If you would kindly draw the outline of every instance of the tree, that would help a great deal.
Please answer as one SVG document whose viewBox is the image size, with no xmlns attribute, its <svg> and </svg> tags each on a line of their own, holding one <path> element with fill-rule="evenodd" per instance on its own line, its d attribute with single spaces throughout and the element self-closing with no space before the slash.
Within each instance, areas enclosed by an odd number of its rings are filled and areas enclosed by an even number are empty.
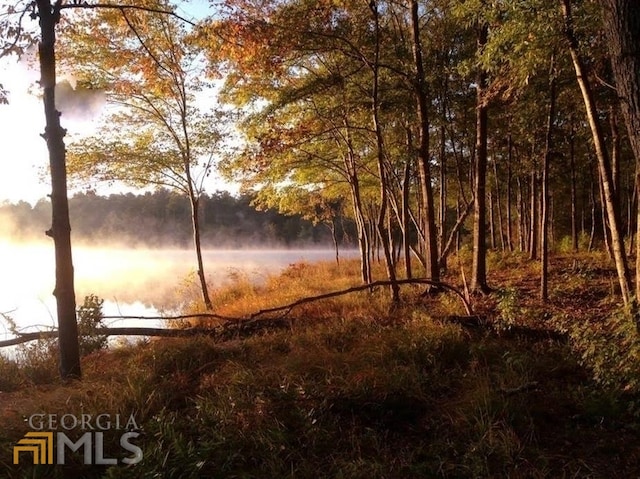
<svg viewBox="0 0 640 479">
<path fill-rule="evenodd" d="M 471 290 L 483 293 L 489 292 L 486 276 L 486 198 L 485 193 L 486 189 L 488 117 L 488 101 L 486 92 L 488 85 L 488 74 L 482 65 L 478 66 L 476 85 L 477 95 L 476 118 L 476 141 L 474 171 L 475 178 L 474 185 L 473 248 L 473 255 L 471 285 Z M 479 55 L 487 44 L 489 25 L 485 22 L 480 20 L 476 26 L 477 32 L 477 46 Z"/>
<path fill-rule="evenodd" d="M 138 186 L 165 186 L 179 190 L 189 198 L 197 271 L 204 305 L 208 310 L 213 308 L 209 295 L 202 256 L 199 200 L 203 192 L 203 181 L 209 175 L 221 138 L 218 115 L 207 110 L 214 108 L 210 97 L 213 85 L 203 80 L 204 70 L 203 60 L 189 38 L 190 34 L 181 22 L 164 14 L 146 11 L 99 12 L 69 34 L 68 60 L 81 80 L 106 90 L 108 98 L 116 108 L 106 121 L 116 126 L 117 136 L 103 135 L 73 144 L 70 150 L 70 168 L 73 174 L 111 181 L 117 180 Z M 93 36 L 97 28 L 105 32 L 101 42 Z M 160 3 L 154 6 L 169 9 L 167 5 Z M 205 105 L 201 108 L 197 104 L 197 99 Z"/>
<path fill-rule="evenodd" d="M 541 265 L 541 285 L 540 296 L 543 302 L 548 300 L 548 280 L 549 224 L 549 173 L 553 144 L 553 131 L 556 112 L 556 84 L 555 55 L 552 55 L 549 76 L 549 106 L 546 129 L 543 159 L 542 182 L 541 243 L 540 242 Z"/>
<path fill-rule="evenodd" d="M 600 0 L 603 10 L 604 29 L 607 39 L 613 72 L 615 76 L 617 91 L 626 125 L 629 140 L 636 162 L 636 191 L 640 191 L 640 9 L 637 3 L 631 0 Z M 640 255 L 637 255 L 636 266 L 636 279 L 635 296 L 637 302 L 640 297 Z M 637 221 L 638 233 L 636 237 L 640 238 L 640 221 Z M 640 202 L 637 215 L 640 220 Z"/>
<path fill-rule="evenodd" d="M 66 133 L 60 123 L 60 112 L 56 111 L 55 98 L 56 74 L 56 26 L 60 19 L 61 0 L 52 5 L 49 0 L 37 0 L 36 3 L 41 32 L 39 47 L 39 56 L 46 125 L 43 137 L 47 143 L 52 183 L 51 203 L 52 207 L 52 225 L 46 234 L 53 238 L 55 251 L 56 279 L 54 294 L 56 298 L 59 336 L 60 372 L 62 378 L 77 378 L 81 376 L 73 269 L 67 189 L 66 156 L 64 137 Z"/>
<path fill-rule="evenodd" d="M 414 85 L 417 109 L 419 141 L 417 164 L 419 174 L 421 193 L 424 211 L 424 229 L 425 243 L 424 247 L 427 276 L 434 281 L 439 281 L 440 277 L 439 271 L 440 265 L 436 236 L 435 213 L 430 166 L 430 125 L 428 107 L 428 94 L 423 61 L 418 1 L 411 0 L 410 7 L 412 38 L 412 48 L 415 71 Z"/>
<path fill-rule="evenodd" d="M 62 1 L 37 0 L 26 5 L 5 5 L 0 28 L 2 39 L 1 57 L 14 54 L 19 56 L 34 44 L 38 44 L 38 55 L 41 78 L 40 79 L 45 117 L 45 130 L 42 136 L 47 144 L 52 187 L 51 200 L 51 228 L 45 233 L 54 240 L 55 262 L 55 282 L 54 295 L 56 299 L 58 326 L 59 358 L 59 369 L 61 377 L 65 379 L 81 377 L 78 340 L 74 279 L 67 191 L 66 162 L 64 137 L 66 132 L 61 126 L 60 113 L 56 108 L 55 100 L 56 72 L 56 29 L 64 6 Z M 26 16 L 38 21 L 39 27 L 36 31 L 30 30 L 25 20 Z M 0 85 L 0 102 L 6 102 L 6 93 Z"/>
<path fill-rule="evenodd" d="M 598 116 L 595 98 L 586 67 L 579 51 L 579 45 L 574 30 L 571 0 L 561 0 L 562 11 L 565 22 L 564 31 L 577 79 L 583 98 L 587 118 L 591 131 L 596 155 L 604 202 L 603 208 L 606 208 L 606 214 L 611 234 L 612 250 L 623 302 L 628 307 L 632 307 L 633 299 L 631 295 L 631 279 L 621 231 L 620 209 L 614 189 L 614 184 L 610 157 L 604 141 L 604 134 Z"/>
</svg>

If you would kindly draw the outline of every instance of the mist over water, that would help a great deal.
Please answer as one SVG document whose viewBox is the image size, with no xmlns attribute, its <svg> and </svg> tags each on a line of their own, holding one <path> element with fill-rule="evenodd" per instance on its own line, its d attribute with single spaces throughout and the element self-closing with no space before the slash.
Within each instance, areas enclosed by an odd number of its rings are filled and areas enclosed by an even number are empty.
<svg viewBox="0 0 640 479">
<path fill-rule="evenodd" d="M 105 300 L 104 315 L 155 315 L 179 310 L 185 298 L 192 299 L 195 286 L 195 251 L 179 249 L 140 249 L 75 246 L 73 251 L 75 275 L 76 301 L 81 305 L 85 296 L 92 293 Z M 19 243 L 0 240 L 0 312 L 9 314 L 23 331 L 51 328 L 56 325 L 55 300 L 52 295 L 55 279 L 54 250 L 51 243 Z M 215 288 L 240 275 L 260 283 L 270 274 L 275 273 L 293 263 L 333 260 L 334 252 L 329 249 L 286 250 L 282 249 L 248 249 L 244 250 L 203 250 L 206 273 L 210 288 Z M 160 326 L 147 321 L 128 320 L 108 323 L 113 326 Z M 0 339 L 13 337 L 0 324 Z M 352 256 L 354 251 L 344 251 L 343 256 Z"/>
</svg>

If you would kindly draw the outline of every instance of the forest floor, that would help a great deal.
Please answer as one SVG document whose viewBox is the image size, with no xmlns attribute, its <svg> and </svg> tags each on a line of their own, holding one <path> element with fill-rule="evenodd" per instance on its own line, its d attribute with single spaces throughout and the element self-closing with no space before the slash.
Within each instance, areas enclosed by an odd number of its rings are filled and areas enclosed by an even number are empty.
<svg viewBox="0 0 640 479">
<path fill-rule="evenodd" d="M 56 380 L 55 360 L 46 349 L 34 344 L 24 351 L 22 366 L 0 358 L 0 477 L 221 478 L 317 478 L 532 477 L 640 478 L 640 343 L 635 330 L 618 306 L 615 271 L 603 254 L 552 255 L 549 302 L 539 302 L 539 264 L 519 254 L 492 254 L 489 263 L 489 283 L 496 291 L 489 296 L 472 298 L 475 312 L 487 325 L 461 324 L 453 320 L 465 315 L 460 300 L 450 293 L 423 297 L 423 287 L 403 286 L 403 305 L 390 311 L 386 288 L 356 293 L 301 305 L 288 312 L 292 327 L 223 342 L 207 337 L 157 340 L 95 352 L 83 358 L 83 380 L 64 384 Z M 26 454 L 20 466 L 13 466 L 13 447 L 30 429 L 25 419 L 33 414 L 134 416 L 143 433 L 132 441 L 143 450 L 143 460 L 136 465 L 86 466 L 81 453 L 66 452 L 66 465 L 29 465 Z M 220 314 L 236 316 L 358 284 L 357 262 L 294 265 L 258 286 L 239 276 L 231 286 L 217 291 L 213 298 Z M 120 430 L 104 430 L 104 457 L 121 459 L 132 454 L 119 446 Z M 467 256 L 451 260 L 445 281 L 462 288 L 461 270 L 470 271 Z M 64 431 L 70 437 L 78 438 L 83 430 Z"/>
</svg>

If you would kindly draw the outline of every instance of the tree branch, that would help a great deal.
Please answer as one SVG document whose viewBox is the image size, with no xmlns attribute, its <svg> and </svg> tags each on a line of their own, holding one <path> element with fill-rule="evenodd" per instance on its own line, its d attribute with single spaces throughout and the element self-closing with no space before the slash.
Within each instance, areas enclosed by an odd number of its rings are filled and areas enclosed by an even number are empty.
<svg viewBox="0 0 640 479">
<path fill-rule="evenodd" d="M 107 328 L 96 328 L 95 334 L 108 336 L 117 335 L 140 336 L 175 337 L 187 337 L 201 334 L 211 336 L 224 340 L 253 334 L 258 331 L 266 329 L 283 329 L 291 326 L 291 321 L 286 319 L 291 310 L 296 307 L 308 303 L 361 291 L 380 286 L 388 286 L 394 283 L 390 281 L 377 281 L 371 283 L 310 297 L 306 297 L 283 306 L 264 309 L 253 313 L 243 318 L 223 316 L 212 313 L 208 313 L 162 317 L 140 316 L 104 316 L 103 319 L 175 320 L 193 318 L 212 318 L 224 320 L 225 324 L 212 328 L 188 328 L 184 329 L 174 328 L 119 327 Z M 427 284 L 451 291 L 459 297 L 468 315 L 472 317 L 473 313 L 471 306 L 462 293 L 456 288 L 448 284 L 421 278 L 413 279 L 396 280 L 394 284 Z M 22 334 L 8 340 L 0 341 L 0 348 L 24 343 L 30 341 L 57 337 L 57 331 L 42 331 Z M 265 315 L 278 312 L 284 312 L 279 316 L 275 317 L 259 318 Z"/>
<path fill-rule="evenodd" d="M 126 5 L 108 4 L 98 3 L 94 4 L 82 3 L 77 4 L 73 3 L 60 5 L 60 10 L 67 9 L 75 9 L 79 8 L 84 9 L 117 9 L 124 13 L 127 10 L 136 10 L 159 14 L 170 15 L 192 26 L 196 26 L 196 23 L 181 16 L 170 10 L 157 9 L 155 8 L 136 5 Z"/>
</svg>

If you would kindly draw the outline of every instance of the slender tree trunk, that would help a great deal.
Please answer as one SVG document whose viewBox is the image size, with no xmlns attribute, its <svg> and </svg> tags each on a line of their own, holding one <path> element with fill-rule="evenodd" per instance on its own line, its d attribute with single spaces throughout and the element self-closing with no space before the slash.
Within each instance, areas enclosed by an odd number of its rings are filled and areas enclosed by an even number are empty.
<svg viewBox="0 0 640 479">
<path fill-rule="evenodd" d="M 378 172 L 380 179 L 380 208 L 376 225 L 379 240 L 382 247 L 385 261 L 387 276 L 391 284 L 392 300 L 393 303 L 399 303 L 400 299 L 400 289 L 396 279 L 396 275 L 385 225 L 388 206 L 388 185 L 387 174 L 384 155 L 385 155 L 383 135 L 379 115 L 380 111 L 379 102 L 379 73 L 380 67 L 379 63 L 380 47 L 381 40 L 380 36 L 379 15 L 377 3 L 375 0 L 370 5 L 374 16 L 375 28 L 375 56 L 372 66 L 373 81 L 371 98 L 372 104 L 372 116 L 373 124 L 376 140 L 376 153 Z"/>
<path fill-rule="evenodd" d="M 488 193 L 489 211 L 489 231 L 491 242 L 491 249 L 495 251 L 497 247 L 496 240 L 495 224 L 494 215 L 494 203 L 495 205 L 494 196 L 494 191 L 490 188 Z"/>
<path fill-rule="evenodd" d="M 570 0 L 561 0 L 565 22 L 565 33 L 568 43 L 578 83 L 581 90 L 585 106 L 587 117 L 591 130 L 604 192 L 607 216 L 611 230 L 612 246 L 617 273 L 620 286 L 622 299 L 625 306 L 632 307 L 631 280 L 623 241 L 620 230 L 620 212 L 616 200 L 613 185 L 613 180 L 610 161 L 604 143 L 602 129 L 598 120 L 594 97 L 586 73 L 583 62 L 578 53 L 578 43 L 574 34 Z"/>
<path fill-rule="evenodd" d="M 191 186 L 189 190 L 189 197 L 191 209 L 192 229 L 194 246 L 196 254 L 198 269 L 197 273 L 199 280 L 202 294 L 203 302 L 207 310 L 213 310 L 213 305 L 209 295 L 204 268 L 201 241 L 201 231 L 199 205 L 199 199 L 196 193 Z"/>
<path fill-rule="evenodd" d="M 488 293 L 490 289 L 487 284 L 486 275 L 486 196 L 485 192 L 487 163 L 488 107 L 486 103 L 485 92 L 487 87 L 488 75 L 480 66 L 477 76 L 476 133 L 475 172 L 474 191 L 475 189 L 474 207 L 473 251 L 472 272 L 470 291 Z M 477 49 L 480 53 L 486 44 L 488 37 L 488 25 L 484 23 L 477 26 Z"/>
<path fill-rule="evenodd" d="M 609 111 L 609 118 L 611 134 L 611 141 L 612 149 L 611 153 L 613 189 L 615 194 L 616 194 L 618 203 L 621 204 L 622 197 L 620 194 L 620 139 L 617 120 L 616 110 L 614 106 L 610 106 Z"/>
<path fill-rule="evenodd" d="M 592 251 L 595 239 L 596 221 L 596 204 L 595 185 L 595 181 L 592 177 L 591 182 L 590 196 L 591 210 L 591 227 L 589 239 L 588 250 L 590 252 Z"/>
<path fill-rule="evenodd" d="M 440 186 L 439 209 L 439 235 L 438 239 L 439 247 L 439 267 L 446 271 L 447 267 L 447 256 L 442 254 L 444 252 L 447 221 L 446 220 L 447 207 L 446 202 L 447 189 L 446 160 L 446 133 L 444 123 L 440 128 Z M 447 119 L 443 118 L 443 122 Z"/>
<path fill-rule="evenodd" d="M 67 188 L 66 159 L 64 139 L 66 132 L 60 125 L 60 115 L 55 106 L 56 64 L 55 46 L 56 38 L 55 29 L 59 20 L 61 1 L 57 1 L 53 6 L 49 0 L 36 0 L 40 24 L 41 36 L 39 47 L 39 58 L 41 74 L 40 84 L 43 90 L 43 100 L 46 123 L 44 137 L 48 147 L 52 187 L 51 201 L 52 207 L 52 227 L 46 233 L 54 240 L 56 277 L 54 293 L 57 305 L 59 359 L 59 371 L 62 379 L 81 378 L 81 371 L 79 353 L 73 266 Z"/>
<path fill-rule="evenodd" d="M 555 205 L 553 192 L 550 189 L 549 194 L 549 218 L 548 216 L 549 224 L 549 234 L 550 248 L 553 249 L 556 241 L 555 233 L 554 206 Z"/>
<path fill-rule="evenodd" d="M 511 132 L 508 136 L 507 172 L 506 209 L 507 246 L 509 251 L 513 251 L 513 243 L 512 220 L 512 181 L 512 151 L 513 149 Z"/>
<path fill-rule="evenodd" d="M 458 197 L 456 209 L 458 216 L 456 223 L 449 233 L 449 236 L 445 244 L 441 257 L 439 261 L 442 263 L 443 257 L 446 258 L 450 252 L 455 241 L 456 251 L 459 252 L 461 238 L 460 231 L 466 219 L 473 210 L 474 202 L 469 202 L 463 211 L 462 209 L 460 196 Z"/>
<path fill-rule="evenodd" d="M 601 210 L 601 217 L 603 240 L 604 248 L 606 252 L 609 259 L 613 259 L 613 253 L 610 238 L 610 230 L 607 219 L 605 206 L 605 201 L 602 178 L 600 178 L 599 184 L 600 204 L 602 205 Z"/>
<path fill-rule="evenodd" d="M 530 216 L 529 253 L 530 260 L 538 260 L 538 250 L 539 242 L 538 231 L 540 223 L 539 222 L 539 215 L 538 206 L 539 202 L 538 197 L 538 180 L 536 171 L 531 171 L 531 186 L 530 190 L 531 194 L 530 202 L 531 202 Z"/>
<path fill-rule="evenodd" d="M 640 9 L 636 0 L 601 0 L 604 12 L 603 16 L 613 70 L 616 80 L 617 91 L 626 125 L 628 136 L 636 162 L 636 189 L 640 191 L 640 41 Z M 636 301 L 640 296 L 640 254 L 636 256 L 636 274 L 635 295 Z M 638 229 L 636 237 L 640 239 L 640 201 L 637 201 L 637 213 L 638 219 L 636 223 Z"/>
<path fill-rule="evenodd" d="M 409 156 L 405 164 L 402 186 L 402 209 L 403 235 L 402 245 L 403 247 L 403 255 L 405 267 L 405 274 L 408 279 L 412 278 L 412 270 L 410 244 L 409 223 L 410 225 L 409 210 L 410 185 L 411 181 L 411 160 Z M 411 145 L 410 133 L 407 140 Z"/>
<path fill-rule="evenodd" d="M 543 302 L 548 301 L 548 252 L 549 248 L 548 243 L 549 215 L 549 172 L 553 143 L 553 127 L 555 115 L 556 103 L 556 83 L 555 60 L 555 53 L 551 58 L 549 90 L 549 108 L 546 128 L 545 143 L 545 147 L 542 172 L 542 205 L 541 250 L 541 284 L 540 297 Z"/>
<path fill-rule="evenodd" d="M 334 248 L 336 264 L 338 266 L 340 265 L 339 250 L 339 245 L 337 233 L 337 228 L 336 221 L 333 216 L 330 221 L 327 225 L 331 233 L 332 241 Z"/>
<path fill-rule="evenodd" d="M 571 129 L 569 139 L 570 178 L 571 211 L 571 226 L 572 248 L 573 252 L 578 252 L 579 247 L 577 217 L 577 194 L 576 181 L 575 158 L 575 128 L 573 115 L 570 119 L 570 127 Z"/>
<path fill-rule="evenodd" d="M 505 237 L 503 221 L 502 215 L 501 200 L 501 191 L 500 186 L 497 166 L 497 162 L 494 155 L 493 167 L 495 184 L 496 207 L 498 222 L 498 227 L 500 243 L 501 250 L 505 252 Z"/>
<path fill-rule="evenodd" d="M 419 125 L 419 142 L 417 168 L 419 173 L 424 212 L 424 225 L 425 237 L 424 252 L 428 278 L 434 281 L 439 281 L 439 272 L 437 238 L 434 201 L 429 161 L 429 140 L 428 92 L 425 77 L 422 53 L 418 12 L 418 0 L 411 0 L 411 20 L 413 40 L 412 45 L 415 74 L 415 92 Z"/>
<path fill-rule="evenodd" d="M 525 219 L 526 215 L 524 204 L 524 199 L 522 183 L 520 176 L 517 176 L 516 179 L 517 189 L 516 194 L 517 210 L 518 220 L 517 227 L 518 237 L 518 243 L 520 252 L 524 252 L 528 249 L 525 237 L 525 233 L 527 230 L 525 223 Z"/>
<path fill-rule="evenodd" d="M 629 196 L 630 196 L 628 208 L 628 233 L 629 239 L 628 254 L 631 255 L 634 253 L 635 231 L 636 226 L 635 223 L 634 211 L 637 211 L 638 206 L 637 203 L 637 195 L 638 189 L 634 178 L 634 179 L 630 188 Z M 636 172 L 636 177 L 638 174 Z M 637 300 L 639 298 L 636 296 Z M 635 272 L 638 274 L 638 271 Z"/>
<path fill-rule="evenodd" d="M 458 228 L 455 232 L 455 238 L 456 254 L 460 254 L 461 240 L 461 236 L 460 231 Z M 461 203 L 459 195 L 456 202 L 456 212 L 458 217 L 460 217 L 461 209 Z"/>
<path fill-rule="evenodd" d="M 349 182 L 352 198 L 352 203 L 358 238 L 358 243 L 360 254 L 360 269 L 362 282 L 367 284 L 372 282 L 371 263 L 371 259 L 370 252 L 371 248 L 366 219 L 360 191 L 360 185 L 354 150 L 351 135 L 351 128 L 346 118 L 344 119 L 345 135 L 344 134 L 347 150 L 344 159 L 345 168 L 348 174 Z"/>
</svg>

